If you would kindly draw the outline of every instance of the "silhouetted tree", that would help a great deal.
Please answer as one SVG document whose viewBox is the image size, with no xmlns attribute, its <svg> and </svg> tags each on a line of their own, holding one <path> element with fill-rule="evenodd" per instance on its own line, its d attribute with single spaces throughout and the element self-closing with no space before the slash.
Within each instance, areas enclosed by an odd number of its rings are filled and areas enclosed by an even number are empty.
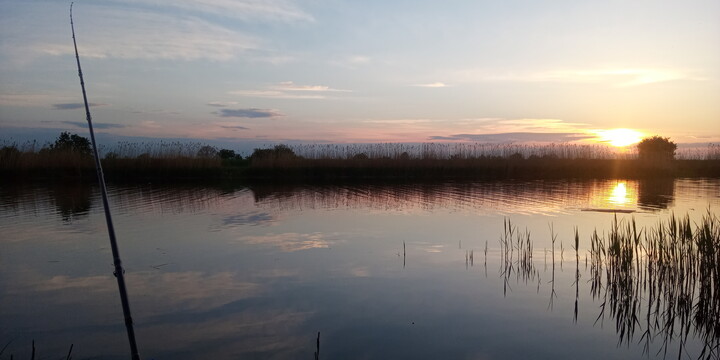
<svg viewBox="0 0 720 360">
<path fill-rule="evenodd" d="M 241 159 L 241 156 L 236 154 L 234 150 L 225 149 L 221 149 L 220 151 L 219 149 L 217 156 L 224 160 L 237 159 Z"/>
<path fill-rule="evenodd" d="M 274 146 L 273 151 L 274 155 L 278 158 L 296 158 L 297 156 L 293 150 L 288 146 L 283 144 L 278 145 Z"/>
<path fill-rule="evenodd" d="M 209 145 L 205 145 L 200 148 L 197 153 L 196 156 L 202 158 L 212 158 L 218 155 L 218 150 L 214 147 Z"/>
<path fill-rule="evenodd" d="M 637 145 L 638 151 L 638 155 L 641 160 L 670 160 L 674 159 L 675 153 L 677 147 L 676 143 L 672 142 L 669 138 L 665 137 L 656 136 L 645 138 Z"/>
<path fill-rule="evenodd" d="M 80 136 L 76 134 L 71 134 L 68 132 L 62 132 L 59 136 L 54 143 L 49 146 L 49 150 L 55 152 L 72 152 L 84 155 L 90 155 L 92 152 L 90 140 L 84 137 Z"/>
<path fill-rule="evenodd" d="M 294 152 L 289 146 L 282 144 L 274 146 L 272 149 L 254 149 L 253 153 L 250 156 L 250 160 L 266 160 L 271 159 L 275 160 L 282 159 L 295 159 L 299 157 Z"/>
</svg>

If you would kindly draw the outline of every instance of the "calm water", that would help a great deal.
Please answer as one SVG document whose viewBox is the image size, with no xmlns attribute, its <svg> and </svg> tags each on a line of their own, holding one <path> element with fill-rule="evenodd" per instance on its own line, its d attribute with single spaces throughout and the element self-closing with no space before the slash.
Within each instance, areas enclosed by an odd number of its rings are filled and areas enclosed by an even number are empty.
<svg viewBox="0 0 720 360">
<path fill-rule="evenodd" d="M 494 359 L 517 358 L 556 359 L 621 359 L 655 357 L 677 358 L 679 347 L 676 334 L 664 341 L 667 334 L 653 329 L 647 337 L 644 303 L 648 297 L 638 288 L 639 319 L 628 329 L 623 315 L 610 311 L 607 295 L 593 295 L 590 268 L 584 264 L 592 231 L 607 232 L 615 215 L 621 221 L 635 220 L 640 226 L 652 226 L 676 213 L 696 221 L 709 211 L 717 213 L 720 206 L 720 180 L 496 182 L 470 184 L 264 187 L 244 188 L 165 185 L 111 186 L 110 196 L 141 354 L 144 359 L 314 359 L 317 333 L 321 332 L 320 359 Z M 74 184 L 47 186 L 4 186 L 0 188 L 0 346 L 10 343 L 0 358 L 28 358 L 34 338 L 39 359 L 63 359 L 73 343 L 73 359 L 128 359 L 128 349 L 98 188 Z M 534 247 L 531 272 L 503 267 L 500 243 L 505 219 L 510 219 L 522 232 L 529 231 Z M 696 359 L 705 341 L 692 329 L 684 342 L 683 355 Z M 580 234 L 579 265 L 571 247 L 575 226 Z M 554 267 L 552 259 L 551 227 L 557 236 Z"/>
</svg>

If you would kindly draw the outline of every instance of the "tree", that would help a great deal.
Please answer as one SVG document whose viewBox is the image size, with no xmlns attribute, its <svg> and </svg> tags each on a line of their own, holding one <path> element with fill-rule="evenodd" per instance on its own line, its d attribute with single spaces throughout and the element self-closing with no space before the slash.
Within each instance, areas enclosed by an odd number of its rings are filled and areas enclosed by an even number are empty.
<svg viewBox="0 0 720 360">
<path fill-rule="evenodd" d="M 249 156 L 250 160 L 268 160 L 291 159 L 295 159 L 300 157 L 288 146 L 283 144 L 276 145 L 271 149 L 254 149 L 253 153 Z"/>
<path fill-rule="evenodd" d="M 70 152 L 77 153 L 83 155 L 91 155 L 92 152 L 90 140 L 86 138 L 73 133 L 72 135 L 68 132 L 62 132 L 59 136 L 54 143 L 49 146 L 49 149 L 54 152 Z"/>
<path fill-rule="evenodd" d="M 641 160 L 670 160 L 674 159 L 676 148 L 677 150 L 677 144 L 671 141 L 666 137 L 656 136 L 645 138 L 637 145 L 638 155 Z"/>
<path fill-rule="evenodd" d="M 209 145 L 205 145 L 200 148 L 197 153 L 196 156 L 200 158 L 212 158 L 218 155 L 218 150 L 214 147 Z"/>
<path fill-rule="evenodd" d="M 226 149 L 222 149 L 218 152 L 217 156 L 224 160 L 237 159 L 241 159 L 241 155 L 236 154 L 234 150 Z"/>
<path fill-rule="evenodd" d="M 294 159 L 298 157 L 292 149 L 288 146 L 283 144 L 278 144 L 280 145 L 275 145 L 273 149 L 274 156 L 279 159 Z"/>
</svg>

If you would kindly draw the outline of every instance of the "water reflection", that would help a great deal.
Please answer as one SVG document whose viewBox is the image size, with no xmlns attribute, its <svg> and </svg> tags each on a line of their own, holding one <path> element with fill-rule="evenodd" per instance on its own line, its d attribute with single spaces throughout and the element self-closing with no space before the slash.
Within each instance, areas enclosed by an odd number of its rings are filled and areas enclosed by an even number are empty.
<svg viewBox="0 0 720 360">
<path fill-rule="evenodd" d="M 645 209 L 667 209 L 672 203 L 674 199 L 675 185 L 675 179 L 671 178 L 658 177 L 656 178 L 638 180 L 638 207 Z"/>
<path fill-rule="evenodd" d="M 244 236 L 240 238 L 243 243 L 253 245 L 260 245 L 277 247 L 279 249 L 284 252 L 291 252 L 312 249 L 320 249 L 327 248 L 332 244 L 332 240 L 329 240 L 325 234 L 321 233 L 304 234 L 294 233 L 283 233 L 279 234 L 270 234 L 259 236 Z"/>
<path fill-rule="evenodd" d="M 87 217 L 93 204 L 93 187 L 88 184 L 80 182 L 69 182 L 67 183 L 56 184 L 49 189 L 50 196 L 53 201 L 55 206 L 63 221 L 68 222 L 79 219 L 83 217 Z"/>
<path fill-rule="evenodd" d="M 634 180 L 601 180 L 593 181 L 524 181 L 433 184 L 390 184 L 232 188 L 152 185 L 111 187 L 111 202 L 116 206 L 131 298 L 144 357 L 182 359 L 211 358 L 312 358 L 318 330 L 323 333 L 322 358 L 576 358 L 579 350 L 589 357 L 608 359 L 641 358 L 641 349 L 651 336 L 652 356 L 666 338 L 677 339 L 681 329 L 691 355 L 717 340 L 717 277 L 707 276 L 691 287 L 687 276 L 663 262 L 648 266 L 663 251 L 651 252 L 648 244 L 634 251 L 632 267 L 609 257 L 582 259 L 590 246 L 588 232 L 597 227 L 599 236 L 608 245 L 607 226 L 613 214 L 580 212 L 585 207 L 616 209 L 677 209 L 678 204 L 701 209 L 720 204 L 720 182 L 684 180 L 650 188 Z M 109 255 L 101 235 L 102 213 L 92 196 L 59 186 L 1 187 L 0 224 L 3 236 L 0 240 L 0 339 L 38 340 L 47 354 L 62 354 L 72 342 L 88 357 L 113 359 L 124 353 L 122 319 L 117 308 Z M 635 213 L 644 222 L 655 223 L 665 211 Z M 502 218 L 509 214 L 522 219 L 522 228 L 508 222 L 504 230 Z M 569 235 L 576 224 L 583 235 L 579 244 Z M 688 261 L 683 264 L 698 274 L 707 269 Z M 678 341 L 667 344 L 668 355 L 677 355 Z M 647 200 L 652 191 L 671 201 Z M 46 223 L 46 232 L 38 233 L 39 223 Z M 71 199 L 57 200 L 65 192 Z M 23 236 L 34 241 L 14 241 Z M 17 345 L 12 351 L 21 359 Z"/>
<path fill-rule="evenodd" d="M 619 206 L 630 204 L 635 202 L 634 198 L 629 192 L 627 187 L 626 182 L 619 182 L 610 190 L 610 194 L 607 199 L 610 204 L 617 205 L 621 205 Z"/>
<path fill-rule="evenodd" d="M 715 215 L 708 214 L 699 225 L 692 226 L 689 217 L 678 219 L 673 216 L 653 229 L 642 230 L 637 228 L 634 222 L 625 223 L 616 219 L 607 238 L 601 237 L 595 233 L 592 238 L 591 264 L 592 291 L 594 298 L 602 300 L 599 318 L 607 316 L 614 320 L 619 339 L 618 345 L 629 345 L 635 341 L 639 332 L 644 354 L 652 355 L 651 344 L 660 342 L 660 348 L 655 354 L 667 355 L 669 346 L 674 342 L 679 346 L 677 358 L 688 355 L 687 344 L 693 339 L 701 340 L 702 348 L 697 358 L 720 358 L 720 294 L 717 287 L 720 282 L 720 273 L 718 269 L 718 242 L 720 238 L 720 222 Z"/>
<path fill-rule="evenodd" d="M 634 208 L 637 204 L 636 181 L 622 181 L 598 180 L 596 181 L 508 181 L 500 182 L 421 184 L 383 184 L 340 186 L 299 186 L 285 185 L 281 187 L 255 185 L 251 187 L 256 202 L 261 205 L 288 210 L 331 208 L 367 208 L 382 211 L 430 211 L 438 208 L 459 210 L 474 209 L 486 212 L 500 212 L 508 214 L 542 214 L 565 213 L 572 209 L 587 208 Z"/>
<path fill-rule="evenodd" d="M 656 210 L 666 209 L 672 205 L 675 197 L 675 179 L 658 178 L 646 180 L 536 181 L 518 181 L 455 183 L 383 184 L 358 184 L 345 186 L 275 185 L 254 185 L 250 188 L 185 185 L 168 186 L 149 184 L 138 186 L 110 186 L 111 204 L 116 212 L 169 213 L 193 213 L 207 211 L 225 206 L 230 202 L 251 200 L 262 208 L 277 211 L 311 209 L 361 208 L 382 211 L 431 211 L 435 209 L 450 209 L 457 210 L 474 209 L 489 213 L 550 215 L 584 208 L 595 209 L 629 209 Z M 92 207 L 95 194 L 91 185 L 79 183 L 63 183 L 48 187 L 19 185 L 7 185 L 0 188 L 0 196 L 5 210 L 50 199 L 64 220 L 69 221 L 86 216 Z M 224 226 L 265 223 L 274 220 L 273 212 L 257 210 L 252 213 L 228 213 L 223 221 Z"/>
<path fill-rule="evenodd" d="M 593 308 L 600 307 L 594 324 L 601 327 L 606 319 L 613 322 L 618 347 L 640 344 L 645 356 L 669 355 L 679 358 L 720 359 L 720 276 L 718 258 L 720 246 L 720 220 L 714 213 L 707 213 L 698 224 L 691 222 L 689 217 L 679 218 L 672 216 L 649 228 L 641 228 L 632 220 L 614 218 L 607 234 L 591 233 L 590 242 L 591 246 L 585 258 L 585 272 L 580 272 L 580 239 L 576 227 L 573 248 L 575 252 L 575 276 L 572 285 L 575 291 L 573 321 L 577 324 L 580 304 L 580 280 L 584 275 L 589 277 Z M 509 280 L 514 279 L 515 284 L 536 285 L 538 294 L 543 288 L 549 295 L 548 311 L 552 311 L 554 302 L 558 297 L 556 290 L 556 263 L 562 265 L 562 258 L 556 258 L 554 247 L 551 252 L 550 268 L 541 273 L 535 266 L 533 248 L 534 244 L 528 231 L 518 231 L 518 226 L 506 219 L 500 242 L 500 275 L 503 279 L 502 294 L 507 297 L 512 288 Z M 541 276 L 548 276 L 550 281 L 540 281 Z"/>
</svg>

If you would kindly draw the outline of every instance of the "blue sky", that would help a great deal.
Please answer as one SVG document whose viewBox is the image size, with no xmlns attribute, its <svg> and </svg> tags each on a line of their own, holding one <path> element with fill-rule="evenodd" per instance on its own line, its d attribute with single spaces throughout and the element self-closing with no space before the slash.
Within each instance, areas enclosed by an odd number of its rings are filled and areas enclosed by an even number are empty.
<svg viewBox="0 0 720 360">
<path fill-rule="evenodd" d="M 720 1 L 358 1 L 160 0 L 77 1 L 74 6 L 76 34 L 96 129 L 107 138 L 131 137 L 213 139 L 229 144 L 254 142 L 428 142 L 432 141 L 529 142 L 597 142 L 599 131 L 625 127 L 650 135 L 668 136 L 680 143 L 720 142 Z M 69 25 L 69 1 L 0 1 L 0 137 L 31 133 L 46 134 L 59 129 L 83 133 L 84 114 Z"/>
</svg>

